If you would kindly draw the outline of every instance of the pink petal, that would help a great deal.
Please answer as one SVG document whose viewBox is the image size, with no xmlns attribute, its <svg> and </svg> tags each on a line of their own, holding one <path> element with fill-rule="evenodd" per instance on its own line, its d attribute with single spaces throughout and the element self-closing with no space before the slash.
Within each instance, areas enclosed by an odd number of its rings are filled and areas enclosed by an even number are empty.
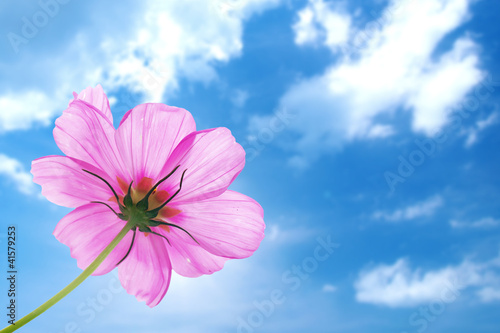
<svg viewBox="0 0 500 333">
<path fill-rule="evenodd" d="M 173 202 L 184 202 L 201 200 L 217 196 L 223 193 L 241 171 L 245 162 L 245 151 L 235 140 L 230 131 L 226 128 L 215 128 L 191 133 L 179 143 L 168 160 L 161 174 L 166 175 L 180 164 L 180 167 L 166 183 L 160 188 L 170 193 L 174 193 L 178 188 L 181 175 L 183 171 L 187 169 L 183 183 L 182 189 Z"/>
<path fill-rule="evenodd" d="M 72 257 L 77 259 L 77 264 L 79 268 L 84 269 L 88 267 L 95 259 L 110 243 L 125 225 L 125 221 L 121 220 L 114 215 L 109 208 L 99 204 L 88 204 L 77 208 L 65 216 L 57 225 L 54 231 L 55 237 L 62 243 L 70 247 Z M 110 272 L 125 255 L 130 245 L 132 238 L 132 232 L 130 231 L 97 269 L 92 275 L 101 275 Z"/>
<path fill-rule="evenodd" d="M 184 228 L 197 240 L 204 249 L 215 255 L 230 258 L 245 258 L 250 256 L 258 247 L 264 236 L 265 225 L 263 219 L 263 211 L 261 206 L 254 200 L 240 193 L 229 190 L 219 196 L 198 202 L 180 203 L 175 207 L 183 211 L 170 219 L 173 223 Z M 191 244 L 196 244 L 190 237 L 183 233 L 184 242 Z"/>
<path fill-rule="evenodd" d="M 191 114 L 184 109 L 168 106 L 164 104 L 151 104 L 140 104 L 125 115 L 116 133 L 116 139 L 117 145 L 123 159 L 135 180 L 139 180 L 143 177 L 148 177 L 156 179 L 172 151 L 183 138 L 190 133 L 196 130 L 195 122 Z"/>
<path fill-rule="evenodd" d="M 102 86 L 99 83 L 95 88 L 89 87 L 81 91 L 75 98 L 82 100 L 93 106 L 98 110 L 109 120 L 112 125 L 113 121 L 113 117 L 110 108 L 108 99 L 106 95 L 103 90 Z"/>
<path fill-rule="evenodd" d="M 98 110 L 89 104 L 76 98 L 56 121 L 56 126 L 54 130 L 54 137 L 57 144 L 62 151 L 70 157 L 78 159 L 93 165 L 104 171 L 108 175 L 110 179 L 115 179 L 117 175 L 123 179 L 130 179 L 129 174 L 124 167 L 115 142 L 114 136 L 115 130 L 111 122 Z"/>
<path fill-rule="evenodd" d="M 180 237 L 176 236 L 180 231 L 172 230 L 170 233 L 162 232 L 171 242 L 172 246 L 168 248 L 173 269 L 178 274 L 187 277 L 197 277 L 206 274 L 211 274 L 222 269 L 228 258 L 219 257 L 208 252 L 197 244 L 191 244 L 187 243 Z"/>
<path fill-rule="evenodd" d="M 42 193 L 49 201 L 62 206 L 74 208 L 88 203 L 91 201 L 107 201 L 113 195 L 109 188 L 100 180 L 82 170 L 84 169 L 99 175 L 104 176 L 102 171 L 89 164 L 79 160 L 64 156 L 46 156 L 33 161 L 31 171 L 34 176 L 33 181 L 42 186 Z"/>
<path fill-rule="evenodd" d="M 138 301 L 145 301 L 148 306 L 152 307 L 157 305 L 164 296 L 168 289 L 171 277 L 171 265 L 168 253 L 165 246 L 166 242 L 162 237 L 150 234 L 146 237 L 144 233 L 138 231 L 136 237 L 134 245 L 129 255 L 119 266 L 119 278 L 123 286 L 129 294 L 134 295 Z"/>
</svg>

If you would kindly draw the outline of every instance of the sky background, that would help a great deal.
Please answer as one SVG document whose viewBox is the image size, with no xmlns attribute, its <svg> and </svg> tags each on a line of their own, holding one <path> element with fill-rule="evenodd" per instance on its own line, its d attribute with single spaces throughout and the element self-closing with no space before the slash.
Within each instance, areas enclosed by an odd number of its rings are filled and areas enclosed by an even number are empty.
<svg viewBox="0 0 500 333">
<path fill-rule="evenodd" d="M 257 252 L 249 259 L 228 261 L 222 271 L 195 279 L 174 276 L 165 299 L 153 310 L 126 293 L 114 273 L 90 278 L 50 310 L 23 328 L 23 332 L 360 332 L 498 332 L 500 328 L 500 155 L 500 85 L 499 2 L 494 0 L 291 1 L 267 0 L 108 1 L 42 0 L 17 2 L 4 1 L 0 5 L 0 199 L 2 203 L 0 270 L 7 276 L 6 232 L 9 225 L 17 226 L 18 318 L 47 300 L 81 273 L 66 247 L 51 235 L 58 221 L 71 210 L 47 202 L 30 176 L 31 161 L 44 155 L 61 154 L 52 137 L 54 121 L 66 107 L 74 92 L 100 83 L 108 95 L 116 125 L 126 111 L 143 102 L 160 102 L 185 108 L 192 113 L 199 129 L 227 126 L 247 153 L 246 167 L 230 188 L 255 198 L 265 208 L 266 236 Z M 0 284 L 4 312 L 8 302 L 6 278 Z M 2 325 L 8 324 L 5 314 L 1 313 Z M 315 250 L 326 242 L 334 245 Z"/>
</svg>

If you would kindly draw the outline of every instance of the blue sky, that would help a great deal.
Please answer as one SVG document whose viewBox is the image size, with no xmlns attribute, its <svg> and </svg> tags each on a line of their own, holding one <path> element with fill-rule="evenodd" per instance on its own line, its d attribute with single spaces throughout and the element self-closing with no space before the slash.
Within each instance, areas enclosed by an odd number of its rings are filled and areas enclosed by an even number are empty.
<svg viewBox="0 0 500 333">
<path fill-rule="evenodd" d="M 119 287 L 115 273 L 91 278 L 53 308 L 22 329 L 26 332 L 140 332 L 464 332 L 497 332 L 500 328 L 500 179 L 499 172 L 500 88 L 498 2 L 492 0 L 294 1 L 267 0 L 153 1 L 115 3 L 44 0 L 0 4 L 0 197 L 3 213 L 0 234 L 5 249 L 7 225 L 17 225 L 18 316 L 28 313 L 73 280 L 80 272 L 66 247 L 51 235 L 56 224 L 69 210 L 44 200 L 29 173 L 32 159 L 60 153 L 51 136 L 55 121 L 75 92 L 100 83 L 109 96 L 116 125 L 127 110 L 142 102 L 160 102 L 185 108 L 193 114 L 199 129 L 227 126 L 247 151 L 247 166 L 231 187 L 256 199 L 265 208 L 266 237 L 252 258 L 229 261 L 221 272 L 194 279 L 174 276 L 167 297 L 152 310 Z M 6 256 L 0 266 L 6 272 Z"/>
</svg>

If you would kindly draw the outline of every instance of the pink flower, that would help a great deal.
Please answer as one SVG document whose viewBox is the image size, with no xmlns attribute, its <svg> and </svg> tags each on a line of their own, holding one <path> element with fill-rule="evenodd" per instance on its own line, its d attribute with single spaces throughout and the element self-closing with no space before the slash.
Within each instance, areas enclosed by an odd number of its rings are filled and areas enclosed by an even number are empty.
<svg viewBox="0 0 500 333">
<path fill-rule="evenodd" d="M 169 287 L 172 269 L 182 276 L 195 277 L 221 270 L 227 259 L 239 259 L 251 256 L 258 247 L 264 236 L 263 210 L 257 202 L 242 194 L 226 189 L 243 169 L 245 153 L 226 127 L 197 131 L 191 114 L 186 110 L 161 104 L 141 104 L 126 113 L 117 130 L 114 126 L 108 100 L 101 86 L 85 89 L 72 100 L 62 116 L 57 119 L 53 134 L 57 144 L 66 156 L 46 156 L 33 161 L 32 170 L 34 181 L 42 186 L 42 194 L 54 203 L 74 209 L 57 224 L 54 234 L 59 241 L 70 247 L 72 257 L 77 260 L 78 267 L 85 269 L 131 219 L 138 222 L 92 275 L 101 275 L 109 272 L 118 265 L 119 278 L 126 291 L 152 308 L 160 302 Z"/>
</svg>

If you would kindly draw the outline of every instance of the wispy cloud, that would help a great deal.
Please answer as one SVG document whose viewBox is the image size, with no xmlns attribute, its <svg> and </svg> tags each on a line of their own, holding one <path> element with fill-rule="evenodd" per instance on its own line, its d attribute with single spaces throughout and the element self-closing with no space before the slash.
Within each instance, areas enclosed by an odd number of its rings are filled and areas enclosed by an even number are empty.
<svg viewBox="0 0 500 333">
<path fill-rule="evenodd" d="M 322 289 L 322 291 L 328 293 L 332 293 L 336 291 L 337 291 L 337 287 L 333 285 L 329 284 L 325 284 Z"/>
<path fill-rule="evenodd" d="M 479 134 L 486 129 L 498 123 L 499 121 L 499 116 L 498 111 L 490 114 L 484 119 L 478 120 L 474 126 L 468 129 L 464 130 L 463 134 L 466 135 L 465 147 L 469 148 L 473 146 L 473 145 L 477 143 Z"/>
<path fill-rule="evenodd" d="M 401 209 L 398 209 L 392 212 L 377 211 L 373 213 L 373 218 L 379 220 L 383 220 L 391 222 L 397 222 L 405 220 L 411 220 L 416 219 L 421 217 L 425 217 L 432 216 L 439 207 L 443 205 L 443 200 L 441 196 L 437 195 L 429 198 L 424 201 L 406 207 Z"/>
<path fill-rule="evenodd" d="M 486 303 L 500 300 L 500 287 L 495 288 L 491 287 L 487 287 L 478 291 L 477 294 L 480 297 L 481 301 Z"/>
<path fill-rule="evenodd" d="M 455 288 L 457 292 L 468 287 L 479 287 L 483 291 L 479 291 L 480 298 L 484 301 L 488 300 L 486 293 L 487 288 L 494 288 L 498 291 L 499 283 L 498 270 L 500 266 L 500 256 L 492 260 L 483 263 L 466 260 L 455 266 L 449 266 L 434 270 L 425 271 L 419 268 L 412 269 L 407 259 L 401 258 L 391 265 L 382 264 L 372 268 L 361 271 L 355 283 L 356 298 L 358 302 L 382 305 L 393 307 L 404 307 L 413 306 L 429 302 L 441 296 L 448 288 Z"/>
<path fill-rule="evenodd" d="M 450 220 L 450 223 L 451 227 L 459 229 L 474 228 L 488 228 L 495 227 L 500 225 L 500 221 L 499 219 L 495 219 L 491 217 L 486 217 L 481 219 L 473 221 L 474 222 L 466 222 L 454 220 Z"/>
<path fill-rule="evenodd" d="M 239 89 L 235 89 L 231 97 L 231 101 L 235 107 L 240 108 L 244 107 L 245 104 L 249 96 L 249 94 L 247 91 Z"/>
<path fill-rule="evenodd" d="M 327 3 L 322 0 L 311 0 L 307 6 L 298 12 L 298 20 L 293 26 L 295 34 L 295 43 L 298 45 L 306 45 L 310 44 L 315 45 L 321 44 L 330 48 L 335 51 L 339 46 L 347 42 L 349 37 L 351 22 L 351 17 L 341 9 L 340 5 L 333 9 L 333 3 Z"/>
<path fill-rule="evenodd" d="M 3 154 L 0 154 L 0 175 L 4 176 L 8 185 L 6 187 L 7 189 L 9 184 L 14 186 L 16 190 L 26 195 L 34 195 L 36 192 L 36 187 L 32 181 L 32 175 L 26 171 L 21 162 L 13 158 L 7 156 Z"/>
<path fill-rule="evenodd" d="M 313 239 L 315 235 L 319 232 L 313 228 L 304 226 L 294 227 L 289 227 L 285 228 L 281 225 L 271 222 L 271 224 L 268 223 L 267 226 L 266 236 L 269 241 L 273 243 L 280 244 L 295 244 L 307 242 Z"/>
<path fill-rule="evenodd" d="M 290 159 L 290 163 L 298 167 L 306 167 L 308 162 L 321 154 L 334 152 L 353 139 L 383 138 L 398 132 L 393 120 L 395 112 L 412 111 L 412 130 L 430 135 L 447 124 L 449 116 L 453 109 L 482 78 L 484 74 L 479 68 L 478 47 L 468 34 L 459 35 L 449 49 L 435 56 L 440 42 L 470 17 L 469 1 L 465 0 L 392 0 L 379 19 L 372 21 L 369 30 L 356 26 L 355 14 L 350 16 L 342 10 L 319 0 L 310 0 L 305 8 L 298 12 L 298 20 L 294 27 L 296 44 L 302 47 L 310 44 L 319 43 L 329 48 L 337 55 L 336 61 L 320 75 L 300 80 L 289 88 L 280 100 L 280 107 L 286 108 L 297 115 L 296 120 L 291 126 L 292 130 L 298 133 L 297 143 L 293 145 L 296 155 Z M 366 41 L 360 46 L 356 46 L 354 55 L 348 49 L 362 37 Z"/>
<path fill-rule="evenodd" d="M 55 112 L 56 108 L 54 101 L 48 98 L 47 95 L 40 91 L 35 90 L 19 93 L 7 93 L 0 96 L 0 133 L 14 130 L 27 129 L 36 124 L 41 125 L 48 125 Z M 65 106 L 62 103 L 60 107 Z"/>
<path fill-rule="evenodd" d="M 115 32 L 116 27 L 109 24 L 109 10 L 93 16 L 93 28 L 81 29 L 78 34 L 61 49 L 43 52 L 31 61 L 24 61 L 22 67 L 4 65 L 4 77 L 23 76 L 27 79 L 17 88 L 2 81 L 0 85 L 10 87 L 0 94 L 0 131 L 27 129 L 37 123 L 46 125 L 62 110 L 72 95 L 73 90 L 79 91 L 87 86 L 101 83 L 107 92 L 126 90 L 141 99 L 128 102 L 118 96 L 118 102 L 131 104 L 123 107 L 130 108 L 142 101 L 161 102 L 165 96 L 177 89 L 181 78 L 196 82 L 210 82 L 217 78 L 216 66 L 240 55 L 243 47 L 243 25 L 252 15 L 277 5 L 280 0 L 250 0 L 232 1 L 213 0 L 209 1 L 144 1 L 129 10 L 136 14 L 126 18 L 126 31 Z M 43 85 L 32 76 L 33 71 L 43 78 Z M 236 103 L 244 103 L 244 96 L 240 96 Z M 64 15 L 62 10 L 58 15 Z"/>
</svg>

